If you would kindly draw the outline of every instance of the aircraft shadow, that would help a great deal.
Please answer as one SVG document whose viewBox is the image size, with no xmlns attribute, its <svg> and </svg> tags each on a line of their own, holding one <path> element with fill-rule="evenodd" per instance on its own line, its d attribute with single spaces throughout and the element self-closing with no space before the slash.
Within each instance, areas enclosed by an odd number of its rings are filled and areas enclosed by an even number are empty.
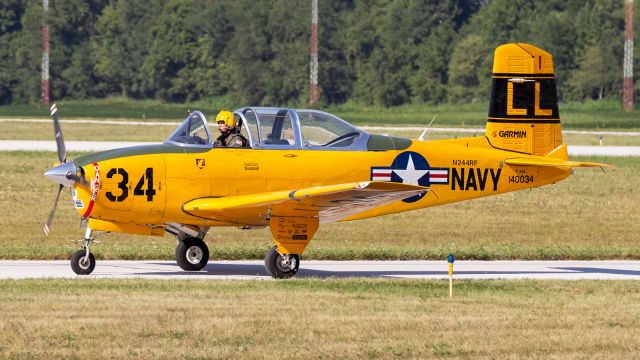
<svg viewBox="0 0 640 360">
<path fill-rule="evenodd" d="M 584 267 L 557 267 L 553 268 L 566 271 L 571 271 L 585 273 L 593 273 L 608 274 L 623 275 L 636 276 L 640 276 L 640 270 L 611 269 L 606 268 Z"/>
<path fill-rule="evenodd" d="M 139 276 L 150 275 L 159 276 L 163 275 L 172 276 L 197 276 L 205 278 L 209 276 L 269 276 L 262 264 L 226 264 L 209 263 L 202 271 L 183 271 L 174 264 L 160 263 L 154 264 L 175 268 L 177 271 L 145 272 L 134 273 Z M 446 276 L 448 271 L 396 271 L 392 270 L 332 271 L 313 269 L 305 269 L 304 264 L 295 277 L 300 278 L 369 278 L 403 276 Z M 456 271 L 454 275 L 492 275 L 496 276 L 517 275 L 546 275 L 580 273 L 594 274 L 598 273 L 603 274 L 628 275 L 632 277 L 640 277 L 640 270 L 630 270 L 588 267 L 553 267 L 554 270 L 532 271 Z"/>
</svg>

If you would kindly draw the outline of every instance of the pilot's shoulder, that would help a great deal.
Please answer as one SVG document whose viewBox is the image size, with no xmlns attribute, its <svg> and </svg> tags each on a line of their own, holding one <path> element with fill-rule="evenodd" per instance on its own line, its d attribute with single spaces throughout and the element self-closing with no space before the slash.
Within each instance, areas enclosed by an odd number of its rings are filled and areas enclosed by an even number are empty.
<svg viewBox="0 0 640 360">
<path fill-rule="evenodd" d="M 232 146 L 245 146 L 246 142 L 245 138 L 240 134 L 236 133 L 229 136 L 227 143 Z"/>
</svg>

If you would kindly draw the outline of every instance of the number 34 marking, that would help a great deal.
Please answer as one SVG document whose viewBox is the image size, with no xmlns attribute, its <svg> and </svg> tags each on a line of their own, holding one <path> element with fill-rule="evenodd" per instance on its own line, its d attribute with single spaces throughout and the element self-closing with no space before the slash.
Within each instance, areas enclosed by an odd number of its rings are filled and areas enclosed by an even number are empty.
<svg viewBox="0 0 640 360">
<path fill-rule="evenodd" d="M 117 174 L 121 176 L 122 180 L 118 183 L 118 187 L 122 192 L 117 196 L 110 191 L 105 194 L 108 200 L 114 202 L 122 202 L 128 197 L 129 189 L 127 186 L 129 179 L 128 173 L 122 168 L 113 168 L 107 173 L 106 177 L 110 179 Z M 135 187 L 133 194 L 135 196 L 142 195 L 146 195 L 149 202 L 153 201 L 153 197 L 156 193 L 156 191 L 153 187 L 153 168 L 147 168 Z M 147 185 L 146 189 L 143 189 L 146 180 Z"/>
</svg>

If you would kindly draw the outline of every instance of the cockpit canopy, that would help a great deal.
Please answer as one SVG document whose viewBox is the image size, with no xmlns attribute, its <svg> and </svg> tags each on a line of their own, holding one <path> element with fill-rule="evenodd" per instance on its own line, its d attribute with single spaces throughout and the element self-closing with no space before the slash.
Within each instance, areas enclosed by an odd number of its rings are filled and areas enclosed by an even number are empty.
<svg viewBox="0 0 640 360">
<path fill-rule="evenodd" d="M 363 150 L 362 144 L 366 149 L 366 141 L 368 134 L 356 128 L 336 116 L 319 110 L 253 107 L 236 110 L 233 114 L 240 118 L 245 125 L 251 145 L 255 148 L 279 148 L 341 150 Z"/>
<path fill-rule="evenodd" d="M 264 107 L 247 107 L 238 109 L 233 112 L 237 125 L 235 130 L 247 139 L 248 146 L 254 149 L 298 149 L 360 151 L 374 150 L 378 151 L 405 148 L 409 146 L 411 140 L 369 134 L 355 127 L 336 116 L 328 113 L 312 109 L 295 109 Z M 180 146 L 211 148 L 218 133 L 217 129 L 212 133 L 208 126 L 204 114 L 198 111 L 193 111 L 185 120 L 175 132 L 165 141 Z"/>
</svg>

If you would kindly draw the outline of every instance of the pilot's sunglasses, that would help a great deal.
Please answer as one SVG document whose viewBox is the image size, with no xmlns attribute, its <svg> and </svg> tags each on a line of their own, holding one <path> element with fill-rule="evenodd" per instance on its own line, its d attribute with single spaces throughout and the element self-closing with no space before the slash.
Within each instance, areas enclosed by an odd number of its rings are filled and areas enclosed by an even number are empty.
<svg viewBox="0 0 640 360">
<path fill-rule="evenodd" d="M 223 121 L 218 121 L 217 124 L 225 124 L 225 122 Z"/>
</svg>

